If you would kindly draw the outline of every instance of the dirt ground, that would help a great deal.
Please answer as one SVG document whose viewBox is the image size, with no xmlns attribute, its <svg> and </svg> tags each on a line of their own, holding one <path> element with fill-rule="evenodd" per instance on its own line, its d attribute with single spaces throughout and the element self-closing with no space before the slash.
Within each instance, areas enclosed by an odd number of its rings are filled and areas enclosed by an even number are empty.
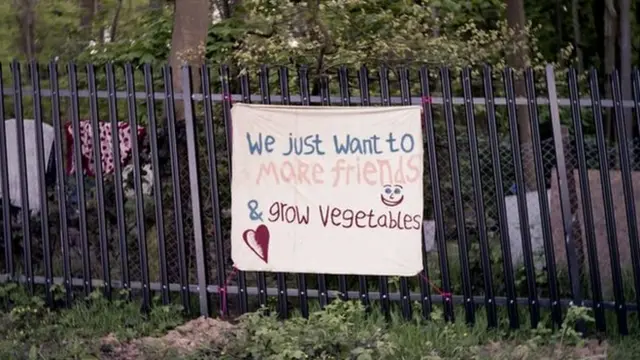
<svg viewBox="0 0 640 360">
<path fill-rule="evenodd" d="M 180 326 L 160 337 L 146 337 L 123 342 L 118 340 L 114 334 L 110 334 L 102 339 L 101 346 L 101 359 L 120 359 L 124 360 L 137 359 L 175 359 L 192 353 L 199 349 L 212 348 L 222 349 L 239 330 L 237 326 L 222 320 L 200 317 Z M 562 359 L 601 360 L 607 359 L 608 343 L 596 340 L 588 340 L 584 345 L 579 347 L 555 345 L 539 347 L 528 343 L 504 342 L 492 342 L 478 347 L 474 353 L 481 359 L 527 360 L 531 359 L 550 360 Z"/>
<path fill-rule="evenodd" d="M 165 358 L 170 355 L 175 356 L 185 355 L 202 348 L 213 347 L 223 347 L 228 343 L 230 336 L 238 330 L 234 325 L 217 319 L 200 317 L 184 324 L 170 331 L 162 337 L 146 337 L 126 342 L 121 342 L 112 333 L 102 339 L 101 351 L 105 359 L 152 359 Z"/>
<path fill-rule="evenodd" d="M 558 345 L 552 346 L 537 347 L 529 344 L 518 344 L 506 342 L 492 342 L 482 347 L 478 354 L 483 358 L 492 359 L 527 360 L 555 360 L 564 359 L 587 360 L 603 360 L 608 358 L 608 343 L 595 340 L 589 340 L 584 345 L 579 347 Z"/>
</svg>

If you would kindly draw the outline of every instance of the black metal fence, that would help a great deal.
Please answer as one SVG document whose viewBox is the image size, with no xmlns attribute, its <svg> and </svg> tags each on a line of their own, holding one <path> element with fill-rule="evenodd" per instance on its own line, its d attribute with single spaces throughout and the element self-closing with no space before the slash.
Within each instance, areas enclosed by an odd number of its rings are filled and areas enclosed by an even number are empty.
<svg viewBox="0 0 640 360">
<path fill-rule="evenodd" d="M 543 82 L 536 79 L 531 68 L 522 73 L 465 68 L 453 77 L 450 69 L 440 68 L 435 77 L 427 68 L 359 69 L 355 75 L 342 66 L 335 74 L 315 74 L 303 65 L 290 77 L 290 68 L 259 68 L 257 84 L 251 71 L 232 76 L 229 67 L 221 66 L 213 78 L 209 66 L 173 74 L 168 66 L 154 73 L 150 66 L 87 66 L 79 71 L 74 63 L 60 70 L 55 62 L 45 66 L 32 63 L 22 69 L 17 61 L 0 69 L 0 191 L 2 199 L 1 281 L 20 281 L 33 292 L 43 289 L 50 305 L 60 301 L 54 294 L 61 287 L 65 304 L 98 288 L 108 297 L 120 296 L 113 289 L 124 289 L 126 296 L 140 296 L 145 309 L 152 305 L 156 294 L 162 303 L 179 302 L 190 312 L 195 305 L 204 316 L 214 311 L 242 313 L 273 302 L 284 317 L 295 307 L 306 317 L 312 304 L 324 307 L 332 298 L 357 299 L 368 305 L 378 303 L 385 313 L 397 306 L 405 317 L 427 316 L 441 304 L 446 319 L 454 320 L 456 305 L 462 305 L 467 323 L 475 321 L 481 310 L 492 328 L 504 319 L 513 329 L 526 323 L 535 328 L 547 312 L 556 324 L 562 323 L 564 307 L 579 304 L 593 308 L 598 332 L 605 330 L 612 315 L 621 334 L 629 331 L 627 312 L 639 310 L 640 258 L 637 207 L 640 197 L 632 186 L 639 181 L 639 145 L 630 122 L 640 127 L 640 71 L 633 72 L 633 100 L 622 101 L 620 80 L 616 72 L 603 83 L 594 70 L 583 78 L 572 69 L 560 72 L 547 66 Z M 322 106 L 365 106 L 422 105 L 425 136 L 424 272 L 414 278 L 250 273 L 236 272 L 230 258 L 230 110 L 234 101 Z M 181 76 L 183 89 L 172 89 L 172 76 Z M 602 99 L 601 90 L 611 94 L 613 99 Z"/>
</svg>

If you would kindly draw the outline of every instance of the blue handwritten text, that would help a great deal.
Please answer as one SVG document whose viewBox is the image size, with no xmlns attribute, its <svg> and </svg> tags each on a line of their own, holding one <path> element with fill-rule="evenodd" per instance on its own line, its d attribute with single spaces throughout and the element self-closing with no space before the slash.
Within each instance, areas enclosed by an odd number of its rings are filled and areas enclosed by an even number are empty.
<svg viewBox="0 0 640 360">
<path fill-rule="evenodd" d="M 321 145 L 323 141 L 318 134 L 304 136 L 294 137 L 290 132 L 289 137 L 289 149 L 282 155 L 287 156 L 292 154 L 299 155 L 313 155 L 311 154 L 325 155 L 325 152 L 321 149 Z"/>
<path fill-rule="evenodd" d="M 262 154 L 264 148 L 265 153 L 270 153 L 274 151 L 275 138 L 270 135 L 266 135 L 263 139 L 263 134 L 259 132 L 257 141 L 252 141 L 251 134 L 247 132 L 246 137 L 248 142 L 250 154 L 252 155 L 257 152 L 258 156 Z"/>
<path fill-rule="evenodd" d="M 334 135 L 333 138 L 334 142 L 335 150 L 337 154 L 381 154 L 382 152 L 378 147 L 378 140 L 380 140 L 380 136 L 374 135 L 368 138 L 363 138 L 353 137 L 348 134 L 342 143 L 337 135 Z"/>
</svg>

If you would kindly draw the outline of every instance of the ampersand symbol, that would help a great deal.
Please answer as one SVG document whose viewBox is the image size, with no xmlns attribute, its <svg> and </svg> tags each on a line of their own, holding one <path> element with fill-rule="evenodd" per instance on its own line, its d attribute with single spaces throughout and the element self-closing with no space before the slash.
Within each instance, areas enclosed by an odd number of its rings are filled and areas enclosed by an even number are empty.
<svg viewBox="0 0 640 360">
<path fill-rule="evenodd" d="M 262 214 L 264 213 L 256 211 L 258 210 L 258 202 L 255 200 L 250 200 L 247 205 L 249 210 L 249 216 L 250 220 L 254 221 L 258 220 L 263 221 Z"/>
</svg>

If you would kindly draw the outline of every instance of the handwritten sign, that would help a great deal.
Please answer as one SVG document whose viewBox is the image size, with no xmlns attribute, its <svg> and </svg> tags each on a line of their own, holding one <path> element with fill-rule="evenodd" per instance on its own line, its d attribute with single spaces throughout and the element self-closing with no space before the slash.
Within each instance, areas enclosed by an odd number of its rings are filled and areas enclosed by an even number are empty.
<svg viewBox="0 0 640 360">
<path fill-rule="evenodd" d="M 311 107 L 234 104 L 231 112 L 234 125 L 233 137 L 232 222 L 232 258 L 239 270 L 341 274 L 414 276 L 422 269 L 421 233 L 423 212 L 423 148 L 420 107 Z"/>
</svg>

